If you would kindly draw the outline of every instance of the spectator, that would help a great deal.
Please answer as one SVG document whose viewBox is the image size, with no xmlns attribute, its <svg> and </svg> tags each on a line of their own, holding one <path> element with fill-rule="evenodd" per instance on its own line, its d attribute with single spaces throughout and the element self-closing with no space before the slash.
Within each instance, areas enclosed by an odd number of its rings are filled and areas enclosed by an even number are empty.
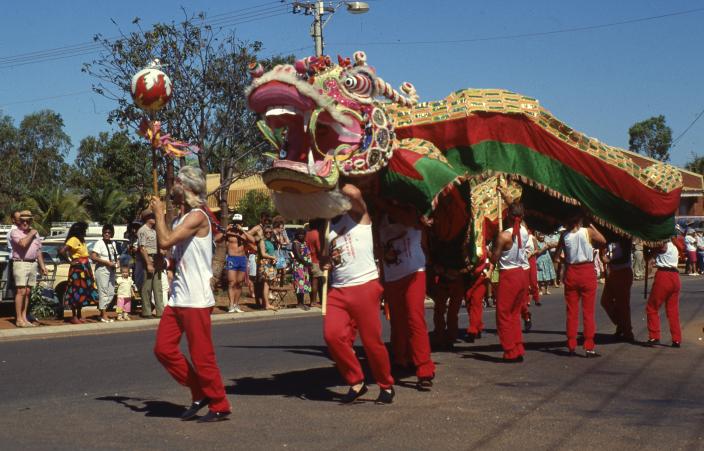
<svg viewBox="0 0 704 451">
<path fill-rule="evenodd" d="M 248 274 L 247 283 L 250 298 L 255 299 L 257 298 L 256 292 L 257 260 L 257 251 L 248 251 L 247 276 Z"/>
<path fill-rule="evenodd" d="M 700 274 L 704 274 L 704 235 L 700 229 L 696 233 L 697 258 L 697 269 Z"/>
<path fill-rule="evenodd" d="M 161 317 L 164 307 L 162 297 L 162 258 L 157 246 L 157 235 L 154 229 L 156 221 L 154 213 L 151 210 L 147 209 L 142 212 L 142 220 L 145 224 L 139 229 L 137 242 L 139 251 L 138 254 L 146 271 L 140 291 L 142 302 L 142 317 L 151 318 L 152 316 L 151 300 L 153 295 L 156 308 L 156 316 Z"/>
<path fill-rule="evenodd" d="M 16 288 L 15 299 L 15 326 L 20 327 L 31 327 L 36 326 L 26 318 L 31 290 L 36 284 L 38 268 L 45 276 L 47 272 L 41 253 L 41 241 L 36 229 L 31 228 L 32 216 L 31 211 L 25 210 L 13 215 L 13 219 L 18 216 L 17 228 L 10 232 L 10 243 L 12 248 L 13 276 Z"/>
<path fill-rule="evenodd" d="M 241 295 L 243 282 L 247 274 L 247 264 L 246 249 L 250 244 L 254 244 L 254 237 L 242 229 L 242 221 L 243 219 L 241 214 L 235 214 L 232 219 L 232 223 L 230 224 L 226 233 L 227 247 L 226 267 L 228 283 L 228 296 L 229 300 L 228 313 L 243 313 L 239 306 L 239 302 Z"/>
<path fill-rule="evenodd" d="M 634 241 L 633 248 L 633 280 L 643 280 L 645 276 L 645 263 L 643 249 L 643 245 L 641 241 L 637 240 L 638 241 Z"/>
<path fill-rule="evenodd" d="M 85 241 L 85 236 L 88 226 L 84 221 L 72 224 L 68 232 L 64 247 L 59 251 L 63 254 L 67 254 L 70 260 L 70 267 L 68 277 L 68 286 L 64 296 L 64 304 L 70 306 L 72 313 L 72 317 L 70 321 L 73 324 L 78 324 L 86 322 L 81 315 L 81 308 L 89 303 L 97 303 L 99 298 L 92 269 L 89 260 L 89 256 Z"/>
<path fill-rule="evenodd" d="M 686 234 L 684 238 L 686 255 L 686 268 L 685 272 L 691 276 L 697 275 L 696 267 L 697 255 L 697 242 L 694 231 L 691 227 L 686 230 Z"/>
<path fill-rule="evenodd" d="M 129 273 L 129 266 L 120 266 L 121 273 L 120 276 L 116 278 L 115 284 L 117 294 L 117 321 L 131 320 L 130 315 L 131 308 L 132 294 L 134 283 Z"/>
<path fill-rule="evenodd" d="M 550 250 L 557 246 L 557 242 L 552 242 L 548 243 L 544 234 L 536 231 L 536 236 L 538 243 L 538 248 L 536 253 L 538 256 L 536 260 L 537 268 L 537 278 L 541 293 L 545 295 L 550 294 L 549 286 L 554 283 L 556 275 Z"/>
<path fill-rule="evenodd" d="M 273 229 L 268 226 L 264 228 L 264 239 L 260 240 L 258 244 L 257 279 L 259 286 L 257 293 L 257 304 L 262 308 L 269 310 L 277 310 L 269 304 L 269 287 L 275 280 L 276 276 L 275 261 L 276 263 L 275 248 L 273 241 Z"/>
<path fill-rule="evenodd" d="M 279 282 L 279 286 L 283 286 L 287 267 L 288 267 L 289 251 L 291 243 L 285 230 L 284 219 L 282 216 L 275 216 L 272 223 L 273 231 L 273 240 L 275 248 L 277 279 Z"/>
<path fill-rule="evenodd" d="M 305 240 L 305 230 L 301 228 L 296 230 L 295 238 L 292 245 L 293 256 L 294 254 L 292 273 L 293 271 L 293 283 L 297 301 L 297 306 L 305 311 L 310 309 L 305 303 L 305 294 L 311 294 L 311 288 L 309 270 L 311 264 L 310 251 L 307 246 Z M 311 304 L 314 302 L 311 297 Z"/>
<path fill-rule="evenodd" d="M 255 239 L 257 243 L 264 238 L 264 230 L 266 227 L 271 225 L 271 216 L 268 212 L 264 211 L 260 213 L 260 219 L 258 224 L 253 227 L 248 231 Z"/>
<path fill-rule="evenodd" d="M 91 259 L 95 265 L 95 277 L 99 295 L 99 301 L 100 321 L 105 323 L 114 321 L 107 315 L 107 308 L 114 298 L 115 292 L 115 283 L 116 269 L 118 265 L 118 253 L 114 241 L 112 241 L 114 234 L 114 227 L 110 224 L 105 224 L 102 228 L 102 239 L 96 242 L 90 254 Z"/>
<path fill-rule="evenodd" d="M 320 219 L 311 220 L 305 236 L 305 242 L 310 252 L 311 263 L 310 270 L 311 288 L 310 297 L 312 305 L 322 301 L 322 281 L 323 273 L 320 268 L 319 263 L 319 258 L 321 251 L 320 231 L 324 221 Z"/>
<path fill-rule="evenodd" d="M 133 279 L 137 287 L 141 287 L 144 277 L 144 268 L 141 257 L 139 259 L 138 238 L 138 232 L 143 223 L 135 221 L 128 226 L 127 234 L 126 236 L 128 240 L 128 252 L 132 260 L 130 264 L 133 265 Z"/>
</svg>

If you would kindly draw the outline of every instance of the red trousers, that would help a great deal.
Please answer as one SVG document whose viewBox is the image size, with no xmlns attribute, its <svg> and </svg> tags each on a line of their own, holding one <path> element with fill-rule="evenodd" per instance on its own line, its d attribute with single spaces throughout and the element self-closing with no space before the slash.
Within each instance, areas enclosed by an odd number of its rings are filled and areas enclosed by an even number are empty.
<svg viewBox="0 0 704 451">
<path fill-rule="evenodd" d="M 383 288 L 376 278 L 361 285 L 338 288 L 331 288 L 328 294 L 327 311 L 323 326 L 325 340 L 332 358 L 335 362 L 340 373 L 348 385 L 355 385 L 365 380 L 361 365 L 355 354 L 353 347 L 358 331 L 374 377 L 380 388 L 385 389 L 390 388 L 394 382 L 391 375 L 389 356 L 381 336 L 380 304 Z"/>
<path fill-rule="evenodd" d="M 464 295 L 464 284 L 462 279 L 457 279 L 450 282 L 440 282 L 432 289 L 432 296 L 434 303 L 434 334 L 440 340 L 446 343 L 454 343 L 458 336 L 459 320 L 459 313 Z"/>
<path fill-rule="evenodd" d="M 166 306 L 158 327 L 154 352 L 157 358 L 176 381 L 190 389 L 192 400 L 196 401 L 207 397 L 211 399 L 209 410 L 217 412 L 228 412 L 232 409 L 227 399 L 220 372 L 218 367 L 212 342 L 211 327 L 211 316 L 212 308 L 187 308 Z M 180 351 L 179 343 L 184 332 L 187 338 L 191 364 Z"/>
<path fill-rule="evenodd" d="M 534 256 L 529 258 L 529 263 L 530 267 L 529 272 L 529 291 L 532 298 L 535 303 L 540 303 L 540 293 L 537 276 L 537 257 Z"/>
<path fill-rule="evenodd" d="M 407 365 L 412 362 L 416 369 L 417 378 L 433 378 L 435 370 L 435 365 L 431 359 L 429 338 L 425 318 L 425 312 L 426 272 L 418 271 L 401 279 L 384 283 L 384 297 L 389 304 L 391 316 L 391 342 L 395 362 L 402 365 Z"/>
<path fill-rule="evenodd" d="M 613 270 L 609 271 L 604 287 L 601 298 L 601 304 L 614 325 L 621 334 L 628 336 L 632 336 L 632 330 L 630 304 L 630 295 L 633 279 L 633 273 L 631 268 L 627 267 L 622 269 Z"/>
<path fill-rule="evenodd" d="M 584 342 L 583 346 L 585 350 L 590 351 L 594 349 L 595 321 L 595 302 L 597 286 L 596 272 L 593 262 L 569 265 L 565 271 L 564 290 L 566 305 L 566 325 L 567 345 L 570 350 L 574 350 L 577 345 L 577 335 L 579 323 L 579 312 L 580 298 L 582 302 L 582 313 Z"/>
<path fill-rule="evenodd" d="M 656 272 L 651 292 L 646 306 L 647 324 L 650 339 L 660 339 L 660 326 L 659 309 L 664 302 L 668 319 L 672 341 L 675 342 L 681 342 L 682 338 L 679 317 L 679 307 L 680 279 L 677 271 L 665 271 L 660 269 Z"/>
<path fill-rule="evenodd" d="M 484 327 L 483 320 L 482 321 L 484 299 L 487 290 L 486 283 L 486 278 L 482 273 L 464 295 L 469 319 L 469 326 L 466 333 L 475 334 L 475 335 L 483 331 Z"/>
<path fill-rule="evenodd" d="M 524 270 L 526 274 L 525 274 L 527 282 L 527 288 L 524 294 L 524 301 L 521 307 L 520 313 L 521 317 L 524 321 L 531 319 L 531 314 L 529 310 L 530 305 L 531 283 L 531 272 L 530 267 L 528 270 Z"/>
<path fill-rule="evenodd" d="M 525 303 L 526 293 L 528 289 L 528 272 L 520 268 L 501 270 L 499 280 L 496 301 L 496 323 L 501 345 L 504 351 L 503 355 L 504 359 L 513 359 L 525 354 L 523 343 L 521 325 L 521 310 Z"/>
</svg>

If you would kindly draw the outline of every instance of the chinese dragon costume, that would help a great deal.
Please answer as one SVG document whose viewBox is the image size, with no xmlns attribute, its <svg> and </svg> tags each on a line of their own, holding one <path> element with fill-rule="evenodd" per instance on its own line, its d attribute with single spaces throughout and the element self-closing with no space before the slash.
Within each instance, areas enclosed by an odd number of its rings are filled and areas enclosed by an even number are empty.
<svg viewBox="0 0 704 451">
<path fill-rule="evenodd" d="M 443 100 L 419 103 L 414 87 L 404 82 L 399 92 L 377 75 L 360 50 L 351 59 L 338 57 L 337 65 L 327 56 L 306 58 L 291 65 L 280 65 L 265 73 L 258 63 L 251 66 L 253 81 L 248 91 L 249 107 L 262 118 L 257 125 L 277 151 L 271 168 L 263 174 L 265 183 L 273 190 L 277 209 L 287 217 L 334 217 L 349 208 L 336 190 L 339 177 L 359 180 L 359 187 L 374 186 L 374 190 L 364 193 L 414 207 L 432 226 L 432 232 L 440 241 L 453 242 L 463 233 L 467 243 L 465 257 L 474 263 L 485 255 L 484 241 L 495 233 L 501 202 L 496 194 L 498 183 L 506 186 L 513 197 L 522 199 L 527 211 L 526 221 L 536 228 L 551 231 L 578 207 L 615 235 L 635 238 L 649 244 L 666 240 L 672 232 L 682 184 L 678 169 L 660 162 L 642 169 L 622 150 L 604 144 L 569 127 L 543 108 L 536 99 L 500 89 L 468 89 L 455 91 Z"/>
</svg>

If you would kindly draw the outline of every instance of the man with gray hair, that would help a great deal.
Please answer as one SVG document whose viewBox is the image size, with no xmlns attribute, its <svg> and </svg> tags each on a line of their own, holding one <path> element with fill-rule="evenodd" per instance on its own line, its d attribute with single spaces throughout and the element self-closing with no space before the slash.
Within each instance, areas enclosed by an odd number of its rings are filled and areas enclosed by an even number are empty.
<svg viewBox="0 0 704 451">
<path fill-rule="evenodd" d="M 164 217 L 164 206 L 159 198 L 152 198 L 151 207 L 155 215 L 159 247 L 164 250 L 172 249 L 174 275 L 171 293 L 158 328 L 154 351 L 157 358 L 177 382 L 191 390 L 192 404 L 181 416 L 183 421 L 195 418 L 199 410 L 208 405 L 210 411 L 197 422 L 212 422 L 226 419 L 231 411 L 215 356 L 212 340 L 210 315 L 215 304 L 214 296 L 210 286 L 212 257 L 212 231 L 209 217 L 202 207 L 205 202 L 205 178 L 201 170 L 193 167 L 184 167 L 179 172 L 172 190 L 173 202 L 181 211 L 172 231 L 167 228 Z M 179 342 L 184 332 L 187 336 L 191 363 L 180 351 Z"/>
</svg>

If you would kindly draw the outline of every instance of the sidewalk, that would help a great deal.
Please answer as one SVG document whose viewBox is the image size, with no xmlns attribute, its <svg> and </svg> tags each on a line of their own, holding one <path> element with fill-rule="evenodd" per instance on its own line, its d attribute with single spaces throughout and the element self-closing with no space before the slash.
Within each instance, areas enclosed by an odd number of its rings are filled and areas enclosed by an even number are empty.
<svg viewBox="0 0 704 451">
<path fill-rule="evenodd" d="M 75 325 L 68 322 L 71 317 L 70 309 L 64 312 L 64 320 L 52 319 L 44 319 L 36 321 L 37 327 L 27 328 L 17 328 L 14 323 L 14 316 L 0 316 L 0 339 L 40 337 L 47 335 L 73 335 L 77 333 L 95 333 L 147 329 L 156 328 L 159 322 L 158 318 L 142 318 L 137 311 L 132 312 L 130 321 L 115 321 L 111 323 L 100 322 L 98 309 L 94 306 L 82 308 L 82 317 L 88 321 L 84 324 Z M 252 298 L 243 297 L 240 302 L 240 307 L 245 313 L 227 313 L 228 300 L 225 296 L 217 295 L 212 317 L 212 322 L 247 320 L 270 317 L 310 314 L 321 315 L 321 308 L 311 308 L 308 312 L 297 308 L 295 297 L 291 296 L 286 296 L 286 308 L 281 308 L 276 311 L 258 309 Z M 116 315 L 114 311 L 107 314 L 114 319 Z"/>
</svg>

